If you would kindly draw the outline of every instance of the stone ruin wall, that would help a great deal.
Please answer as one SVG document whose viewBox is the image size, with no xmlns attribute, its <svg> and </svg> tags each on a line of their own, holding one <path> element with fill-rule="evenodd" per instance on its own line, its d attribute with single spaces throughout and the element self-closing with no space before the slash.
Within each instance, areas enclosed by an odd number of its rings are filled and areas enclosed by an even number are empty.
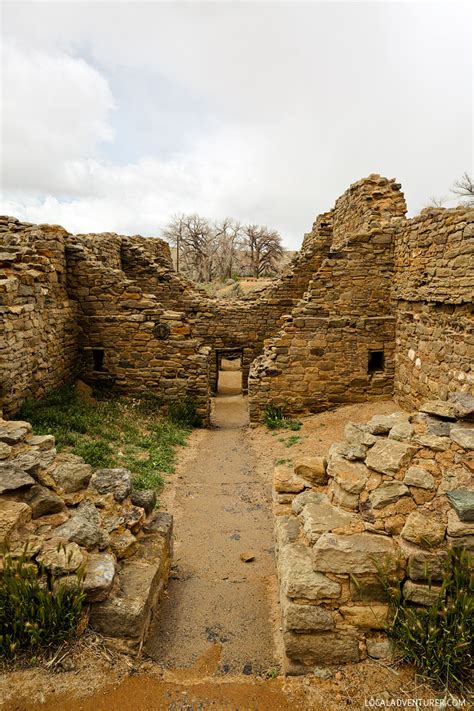
<svg viewBox="0 0 474 711">
<path fill-rule="evenodd" d="M 375 416 L 366 424 L 347 423 L 345 430 L 345 440 L 332 445 L 327 454 L 315 451 L 314 455 L 296 460 L 294 469 L 281 465 L 275 468 L 273 486 L 277 565 L 287 674 L 311 672 L 315 667 L 359 661 L 368 657 L 391 660 L 394 653 L 386 634 L 390 613 L 381 571 L 385 572 L 386 582 L 399 587 L 404 600 L 419 607 L 434 604 L 441 593 L 440 583 L 450 548 L 463 548 L 474 555 L 474 398 L 466 393 L 456 393 L 447 401 L 429 401 L 417 412 Z"/>
<path fill-rule="evenodd" d="M 317 412 L 339 404 L 389 397 L 393 391 L 395 338 L 395 320 L 389 295 L 393 276 L 393 252 L 396 229 L 406 210 L 405 202 L 397 183 L 375 176 L 353 185 L 336 203 L 334 210 L 315 223 L 313 230 L 314 238 L 324 244 L 324 258 L 319 269 L 314 275 L 303 298 L 286 318 L 281 332 L 268 341 L 263 355 L 254 362 L 250 376 L 250 418 L 257 422 L 266 406 L 275 405 L 290 413 Z M 370 351 L 382 353 L 383 367 L 368 368 Z"/>
<path fill-rule="evenodd" d="M 166 401 L 193 397 L 205 423 L 209 422 L 210 396 L 217 386 L 219 350 L 241 350 L 244 393 L 248 382 L 250 418 L 257 422 L 268 404 L 280 406 L 287 412 L 316 412 L 339 404 L 388 397 L 395 393 L 402 405 L 413 407 L 425 397 L 447 397 L 447 393 L 472 388 L 472 239 L 473 211 L 461 208 L 453 210 L 428 210 L 412 220 L 405 220 L 406 204 L 397 182 L 374 175 L 351 186 L 337 201 L 333 210 L 318 217 L 301 250 L 279 279 L 259 293 L 229 304 L 212 299 L 173 270 L 168 245 L 160 239 L 122 236 L 111 233 L 73 236 L 58 226 L 22 224 L 13 218 L 2 218 L 0 258 L 0 312 L 5 336 L 0 345 L 2 368 L 2 401 L 5 414 L 12 415 L 26 397 L 38 397 L 80 373 L 89 383 L 104 382 L 126 392 L 152 391 Z"/>
<path fill-rule="evenodd" d="M 77 304 L 69 299 L 66 288 L 66 269 L 65 246 L 67 235 L 66 231 L 56 226 L 39 226 L 20 223 L 12 218 L 0 218 L 0 414 L 3 406 L 6 414 L 14 413 L 27 397 L 40 397 L 73 377 L 77 369 L 77 349 L 78 345 Z"/>
<path fill-rule="evenodd" d="M 282 330 L 266 342 L 263 354 L 253 363 L 250 375 L 250 416 L 253 421 L 259 420 L 266 405 L 276 405 L 289 413 L 316 412 L 341 404 L 395 395 L 403 406 L 414 407 L 427 397 L 447 398 L 450 392 L 473 391 L 474 338 L 472 310 L 474 287 L 474 210 L 465 208 L 426 210 L 411 220 L 404 219 L 404 200 L 397 183 L 375 176 L 353 185 L 336 203 L 334 210 L 321 218 L 313 232 L 324 226 L 328 249 L 320 269 L 315 273 L 303 298 L 286 318 Z M 381 363 L 370 364 L 373 352 L 383 359 Z"/>
<path fill-rule="evenodd" d="M 397 235 L 395 253 L 395 276 L 392 295 L 397 305 L 395 395 L 401 404 L 413 408 L 424 398 L 446 399 L 449 393 L 460 391 L 472 392 L 474 385 L 474 331 L 473 306 L 474 284 L 474 210 L 460 207 L 452 210 L 428 209 L 402 226 Z"/>
</svg>

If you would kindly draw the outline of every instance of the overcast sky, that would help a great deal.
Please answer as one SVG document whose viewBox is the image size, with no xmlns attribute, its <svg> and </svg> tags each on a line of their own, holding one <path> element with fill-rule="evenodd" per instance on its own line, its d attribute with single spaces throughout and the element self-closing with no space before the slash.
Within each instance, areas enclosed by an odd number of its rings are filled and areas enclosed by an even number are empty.
<svg viewBox="0 0 474 711">
<path fill-rule="evenodd" d="M 208 217 L 229 216 L 278 228 L 287 247 L 296 249 L 318 213 L 328 210 L 349 184 L 373 172 L 401 180 L 411 214 L 418 212 L 432 196 L 448 195 L 454 180 L 473 168 L 472 6 L 450 0 L 446 2 L 287 2 L 2 2 L 2 196 L 0 211 L 29 221 L 59 223 L 72 232 L 103 231 L 157 235 L 173 213 L 196 212 Z"/>
</svg>

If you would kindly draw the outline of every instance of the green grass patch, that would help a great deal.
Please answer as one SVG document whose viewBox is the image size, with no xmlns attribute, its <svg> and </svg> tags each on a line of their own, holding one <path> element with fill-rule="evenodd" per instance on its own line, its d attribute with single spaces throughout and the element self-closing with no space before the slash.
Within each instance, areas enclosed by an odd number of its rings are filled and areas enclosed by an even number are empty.
<svg viewBox="0 0 474 711">
<path fill-rule="evenodd" d="M 263 422 L 270 430 L 281 429 L 288 429 L 294 431 L 298 431 L 301 429 L 302 423 L 298 421 L 285 416 L 282 408 L 272 405 L 268 405 L 265 409 L 263 415 Z"/>
<path fill-rule="evenodd" d="M 77 577 L 77 585 L 62 585 L 55 576 L 48 575 L 44 568 L 35 566 L 25 555 L 13 559 L 8 553 L 3 556 L 3 570 L 0 576 L 0 653 L 4 659 L 14 659 L 22 654 L 31 659 L 32 655 L 42 654 L 56 647 L 74 635 L 80 623 L 85 596 L 81 588 L 81 573 Z"/>
<path fill-rule="evenodd" d="M 72 386 L 65 386 L 51 393 L 43 400 L 25 402 L 18 414 L 18 418 L 29 420 L 36 434 L 55 434 L 58 451 L 68 451 L 82 457 L 89 464 L 96 468 L 126 467 L 134 474 L 134 486 L 138 489 L 152 488 L 159 489 L 163 482 L 163 475 L 174 471 L 177 446 L 185 446 L 192 426 L 200 424 L 192 401 L 184 400 L 175 407 L 170 407 L 169 417 L 162 416 L 160 409 L 163 404 L 160 399 L 150 395 L 132 398 L 119 397 L 109 392 L 96 394 L 99 399 L 95 403 L 83 401 Z"/>
<path fill-rule="evenodd" d="M 472 571 L 472 557 L 468 551 L 458 548 L 449 550 L 449 557 L 445 567 L 437 601 L 429 607 L 417 607 L 403 599 L 401 585 L 387 582 L 386 576 L 380 575 L 386 589 L 392 614 L 392 620 L 388 632 L 404 660 L 415 665 L 424 677 L 434 684 L 450 693 L 454 692 L 467 694 L 473 690 L 474 632 L 474 575 Z"/>
<path fill-rule="evenodd" d="M 301 437 L 297 435 L 292 435 L 285 440 L 285 445 L 288 449 L 289 448 L 293 446 L 302 439 L 301 438 Z"/>
</svg>

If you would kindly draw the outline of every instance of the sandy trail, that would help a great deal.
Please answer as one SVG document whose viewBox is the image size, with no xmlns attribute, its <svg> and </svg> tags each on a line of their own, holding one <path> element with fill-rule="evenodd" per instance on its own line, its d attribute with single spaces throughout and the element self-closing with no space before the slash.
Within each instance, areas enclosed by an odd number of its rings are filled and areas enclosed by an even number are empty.
<svg viewBox="0 0 474 711">
<path fill-rule="evenodd" d="M 267 492 L 255 469 L 253 455 L 246 442 L 247 406 L 245 398 L 240 395 L 239 371 L 231 371 L 221 373 L 219 393 L 214 405 L 213 428 L 206 432 L 194 459 L 188 462 L 186 473 L 178 481 L 174 496 L 175 522 L 175 565 L 167 596 L 161 606 L 159 617 L 150 630 L 145 653 L 166 669 L 189 669 L 212 648 L 219 651 L 214 656 L 214 674 L 234 673 L 261 674 L 275 667 L 269 593 L 275 573 L 273 551 L 272 523 Z M 243 562 L 239 554 L 249 552 L 255 557 L 252 562 Z"/>
</svg>

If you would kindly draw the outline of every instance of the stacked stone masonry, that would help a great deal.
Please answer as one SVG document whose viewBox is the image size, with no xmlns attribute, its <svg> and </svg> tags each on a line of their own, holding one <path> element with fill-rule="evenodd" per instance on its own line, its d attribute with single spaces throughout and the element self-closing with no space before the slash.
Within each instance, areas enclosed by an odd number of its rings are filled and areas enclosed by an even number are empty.
<svg viewBox="0 0 474 711">
<path fill-rule="evenodd" d="M 22 421 L 0 420 L 0 549 L 3 556 L 18 557 L 25 554 L 33 565 L 42 566 L 48 574 L 54 574 L 60 583 L 78 585 L 78 571 L 84 575 L 82 583 L 88 605 L 90 625 L 110 639 L 112 644 L 127 651 L 137 650 L 143 641 L 169 576 L 172 556 L 172 518 L 168 513 L 155 511 L 156 496 L 154 491 L 134 491 L 131 472 L 123 468 L 94 470 L 79 457 L 72 454 L 56 452 L 54 436 L 49 435 L 37 436 L 32 433 L 30 424 Z"/>
<path fill-rule="evenodd" d="M 440 594 L 440 582 L 449 547 L 462 547 L 474 555 L 474 397 L 459 392 L 448 401 L 427 401 L 420 412 L 375 416 L 365 425 L 347 423 L 345 441 L 332 445 L 326 457 L 316 455 L 296 461 L 294 469 L 279 465 L 274 472 L 275 531 L 283 631 L 287 673 L 302 673 L 323 665 L 358 661 L 368 657 L 389 658 L 393 651 L 385 633 L 390 618 L 381 570 L 395 583 L 399 583 L 404 599 L 416 605 L 431 605 Z"/>
<path fill-rule="evenodd" d="M 320 215 L 305 238 L 301 251 L 278 280 L 257 294 L 228 304 L 207 297 L 205 293 L 173 270 L 168 245 L 160 239 L 122 236 L 111 233 L 72 236 L 59 226 L 23 224 L 14 218 L 0 218 L 0 326 L 1 405 L 6 416 L 11 416 L 27 397 L 38 397 L 78 374 L 92 384 L 102 382 L 126 392 L 151 391 L 165 401 L 192 397 L 205 423 L 209 422 L 211 396 L 217 385 L 219 353 L 233 348 L 242 355 L 243 391 L 249 391 L 250 419 L 259 421 L 266 406 L 277 405 L 289 413 L 315 412 L 344 403 L 383 398 L 395 394 L 403 406 L 414 407 L 427 397 L 446 399 L 449 393 L 473 388 L 474 336 L 472 326 L 472 296 L 474 288 L 473 243 L 474 209 L 426 210 L 412 220 L 405 219 L 406 205 L 398 183 L 373 174 L 350 187 L 330 212 Z"/>
</svg>

